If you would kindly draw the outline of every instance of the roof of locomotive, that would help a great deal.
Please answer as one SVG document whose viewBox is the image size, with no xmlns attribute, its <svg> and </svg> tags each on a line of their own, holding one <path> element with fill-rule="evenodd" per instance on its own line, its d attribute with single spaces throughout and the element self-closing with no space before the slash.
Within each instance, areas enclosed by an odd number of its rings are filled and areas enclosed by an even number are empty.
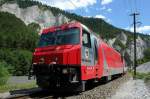
<svg viewBox="0 0 150 99">
<path fill-rule="evenodd" d="M 82 25 L 78 22 L 73 22 L 75 23 L 71 22 L 68 22 L 70 23 L 65 23 L 61 25 L 57 26 L 52 26 L 48 28 L 44 29 L 43 30 L 41 34 L 47 34 L 49 32 L 53 32 L 59 30 L 61 30 L 69 28 L 80 27 Z"/>
<path fill-rule="evenodd" d="M 65 23 L 59 26 L 54 26 L 44 29 L 43 30 L 41 34 L 47 34 L 49 32 L 53 32 L 59 30 L 61 30 L 69 28 L 79 27 L 80 28 L 81 27 L 85 30 L 91 34 L 95 35 L 100 41 L 106 44 L 106 45 L 114 50 L 118 53 L 121 54 L 119 52 L 114 49 L 114 48 L 110 46 L 105 42 L 104 42 L 100 36 L 101 35 L 99 35 L 96 33 L 95 33 L 86 26 L 83 24 L 79 22 L 75 21 L 72 22 L 66 23 Z"/>
<path fill-rule="evenodd" d="M 65 28 L 69 28 L 78 27 L 82 27 L 83 28 L 88 32 L 95 35 L 95 36 L 100 38 L 100 36 L 99 35 L 95 33 L 86 26 L 83 24 L 79 22 L 75 21 L 76 22 L 72 21 L 74 22 L 65 23 L 59 26 L 54 26 L 44 29 L 43 30 L 41 34 L 45 34 L 49 32 L 57 31 L 57 29 L 62 29 L 63 30 Z"/>
</svg>

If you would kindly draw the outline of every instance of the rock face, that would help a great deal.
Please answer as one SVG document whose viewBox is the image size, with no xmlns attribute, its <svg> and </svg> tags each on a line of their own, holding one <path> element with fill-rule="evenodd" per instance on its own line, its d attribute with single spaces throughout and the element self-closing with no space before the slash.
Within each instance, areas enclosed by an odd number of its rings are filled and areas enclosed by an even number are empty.
<svg viewBox="0 0 150 99">
<path fill-rule="evenodd" d="M 116 40 L 116 38 L 112 38 L 114 39 L 110 39 L 106 42 L 112 47 L 113 47 L 114 43 Z"/>
<path fill-rule="evenodd" d="M 137 50 L 136 48 L 137 52 L 137 59 L 140 59 L 144 57 L 143 53 L 146 48 L 147 48 L 147 43 L 146 45 L 145 40 L 144 42 L 140 36 L 138 36 L 136 42 Z M 130 53 L 131 60 L 135 59 L 134 58 L 134 42 L 133 41 L 129 43 L 128 50 L 127 49 L 128 53 Z"/>
<path fill-rule="evenodd" d="M 70 21 L 66 16 L 62 15 L 54 16 L 54 14 L 49 10 L 44 10 L 38 6 L 33 6 L 25 8 L 24 9 L 19 7 L 20 6 L 16 3 L 6 3 L 1 6 L 0 7 L 0 11 L 8 12 L 15 15 L 23 21 L 24 21 L 26 25 L 30 24 L 31 23 L 36 23 L 40 25 L 41 29 L 52 26 L 57 25 L 59 25 L 67 22 Z M 117 50 L 121 52 L 121 54 L 127 57 L 128 60 L 129 58 L 132 63 L 133 59 L 134 53 L 134 45 L 133 41 L 128 43 L 127 44 L 128 38 L 126 34 L 122 32 L 123 33 L 118 33 L 118 36 L 112 39 L 107 40 L 107 43 L 111 46 L 115 48 Z M 148 46 L 148 45 L 150 46 L 149 42 L 145 42 L 140 36 L 138 36 L 137 41 L 137 59 L 140 59 L 144 57 L 143 52 Z"/>
<path fill-rule="evenodd" d="M 127 35 L 126 34 L 122 32 L 123 33 L 119 33 L 119 34 L 116 38 L 110 39 L 107 41 L 110 45 L 111 46 L 121 53 L 122 55 L 126 57 L 127 60 L 130 60 L 131 63 L 134 59 L 134 43 L 132 40 L 131 42 L 127 41 L 128 39 Z M 137 48 L 136 46 L 137 54 L 136 52 L 137 56 L 137 59 L 140 59 L 144 57 L 143 53 L 146 48 L 148 48 L 148 47 L 147 43 L 143 40 L 142 39 L 140 36 L 138 36 L 136 42 Z M 129 64 L 131 64 L 130 62 Z"/>
<path fill-rule="evenodd" d="M 26 25 L 30 24 L 31 23 L 36 23 L 40 25 L 41 27 L 41 29 L 51 26 L 56 25 L 58 25 L 68 21 L 69 19 L 62 15 L 57 16 L 59 17 L 54 16 L 52 12 L 49 10 L 43 10 L 41 9 L 37 6 L 33 6 L 25 8 L 26 9 L 19 8 L 18 4 L 14 3 L 5 3 L 7 4 L 3 4 L 0 8 L 0 11 L 8 12 L 15 15 L 23 21 L 24 21 Z"/>
<path fill-rule="evenodd" d="M 120 32 L 120 36 L 119 34 L 117 38 L 121 41 L 122 44 L 126 45 L 127 41 L 127 37 L 125 33 L 123 31 L 121 34 Z"/>
</svg>

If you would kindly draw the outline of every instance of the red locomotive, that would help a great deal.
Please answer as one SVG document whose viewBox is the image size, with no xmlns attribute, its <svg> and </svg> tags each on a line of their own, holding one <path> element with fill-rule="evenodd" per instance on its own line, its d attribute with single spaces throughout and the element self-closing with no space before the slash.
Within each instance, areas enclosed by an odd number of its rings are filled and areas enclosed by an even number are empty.
<svg viewBox="0 0 150 99">
<path fill-rule="evenodd" d="M 33 55 L 33 73 L 36 77 L 37 83 L 39 87 L 52 89 L 55 88 L 70 88 L 74 87 L 74 89 L 84 91 L 85 89 L 86 82 L 93 80 L 93 81 L 97 81 L 104 77 L 108 80 L 114 75 L 124 73 L 125 62 L 119 53 L 111 47 L 108 46 L 98 35 L 94 33 L 85 26 L 82 24 L 78 22 L 73 22 L 75 23 L 67 23 L 60 26 L 54 26 L 43 30 L 39 41 L 39 46 L 35 50 L 34 54 Z"/>
</svg>

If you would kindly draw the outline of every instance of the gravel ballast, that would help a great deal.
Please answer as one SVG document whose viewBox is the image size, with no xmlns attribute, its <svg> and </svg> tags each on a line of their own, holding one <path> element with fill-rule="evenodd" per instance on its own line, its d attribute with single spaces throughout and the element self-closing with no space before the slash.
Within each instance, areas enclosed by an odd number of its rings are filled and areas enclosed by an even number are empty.
<svg viewBox="0 0 150 99">
<path fill-rule="evenodd" d="M 131 77 L 127 74 L 125 75 L 124 76 L 109 82 L 105 84 L 100 85 L 90 90 L 84 92 L 79 95 L 74 96 L 70 96 L 66 98 L 68 99 L 105 99 L 109 98 L 116 93 L 116 91 L 121 85 L 122 84 L 128 81 Z"/>
<path fill-rule="evenodd" d="M 115 95 L 114 95 L 109 99 L 150 99 L 150 94 L 148 90 L 148 88 L 144 82 L 144 80 L 140 79 L 135 79 L 137 80 L 130 79 L 130 80 L 120 86 L 120 87 L 117 91 Z"/>
</svg>

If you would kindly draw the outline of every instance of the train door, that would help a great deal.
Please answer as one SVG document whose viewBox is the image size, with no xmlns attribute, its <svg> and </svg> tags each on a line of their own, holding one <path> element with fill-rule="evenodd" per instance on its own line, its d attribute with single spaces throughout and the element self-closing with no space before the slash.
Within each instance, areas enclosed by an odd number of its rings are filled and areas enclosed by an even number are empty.
<svg viewBox="0 0 150 99">
<path fill-rule="evenodd" d="M 94 44 L 93 42 L 94 47 L 93 45 L 94 53 L 94 57 L 95 71 L 95 77 L 98 78 L 99 74 L 100 68 L 98 64 L 98 47 L 97 40 L 98 39 L 94 38 Z"/>
<path fill-rule="evenodd" d="M 91 42 L 91 37 L 90 33 L 86 32 L 88 31 L 83 30 L 82 35 L 82 64 L 88 66 L 93 66 L 94 64 L 94 56 Z"/>
<path fill-rule="evenodd" d="M 94 53 L 92 43 L 93 39 L 92 41 L 92 34 L 91 34 L 88 32 L 83 30 L 82 35 L 82 66 L 85 66 L 85 70 L 84 70 L 83 74 L 86 80 L 95 78 L 95 72 L 94 57 Z"/>
<path fill-rule="evenodd" d="M 98 59 L 98 47 L 96 38 L 94 38 L 94 45 L 93 43 L 94 47 L 93 46 L 94 53 L 94 64 L 97 65 Z"/>
</svg>

